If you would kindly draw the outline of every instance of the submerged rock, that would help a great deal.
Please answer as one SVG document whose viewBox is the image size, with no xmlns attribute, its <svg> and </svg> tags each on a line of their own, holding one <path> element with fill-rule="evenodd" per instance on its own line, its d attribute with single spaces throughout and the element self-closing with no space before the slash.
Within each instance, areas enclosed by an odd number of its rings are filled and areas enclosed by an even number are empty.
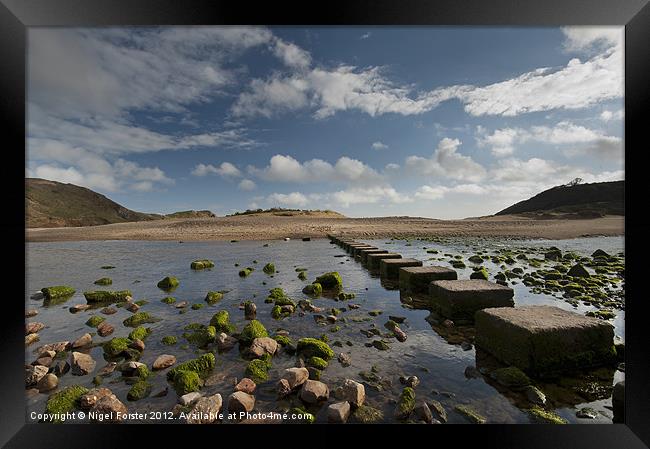
<svg viewBox="0 0 650 449">
<path fill-rule="evenodd" d="M 157 283 L 158 288 L 165 290 L 169 290 L 177 287 L 180 283 L 177 278 L 171 276 L 167 276 L 161 280 Z"/>
</svg>

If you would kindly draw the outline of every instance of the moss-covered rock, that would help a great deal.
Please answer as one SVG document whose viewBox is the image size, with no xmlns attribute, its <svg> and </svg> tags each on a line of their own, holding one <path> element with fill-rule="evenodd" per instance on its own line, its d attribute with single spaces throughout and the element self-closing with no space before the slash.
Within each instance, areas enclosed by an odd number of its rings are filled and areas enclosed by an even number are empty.
<svg viewBox="0 0 650 449">
<path fill-rule="evenodd" d="M 307 365 L 311 366 L 318 369 L 322 370 L 326 369 L 328 365 L 327 361 L 321 358 L 316 356 L 311 356 L 307 361 Z"/>
<path fill-rule="evenodd" d="M 341 292 L 340 294 L 339 292 L 338 299 L 341 301 L 346 300 L 353 299 L 357 296 L 356 295 L 355 293 L 347 293 Z"/>
<path fill-rule="evenodd" d="M 299 279 L 303 281 L 307 280 L 307 275 L 305 271 L 300 271 L 298 274 L 298 279 Z"/>
<path fill-rule="evenodd" d="M 104 321 L 105 321 L 105 318 L 101 316 L 97 315 L 93 315 L 84 323 L 88 326 L 96 328 L 100 324 Z"/>
<path fill-rule="evenodd" d="M 206 296 L 205 298 L 205 302 L 211 305 L 213 305 L 220 301 L 222 298 L 223 300 L 224 293 L 219 291 L 209 291 Z"/>
<path fill-rule="evenodd" d="M 246 368 L 245 375 L 250 378 L 257 383 L 263 382 L 268 380 L 268 371 L 271 366 L 270 358 L 265 358 L 255 359 L 249 362 Z"/>
<path fill-rule="evenodd" d="M 382 411 L 376 408 L 366 405 L 361 405 L 354 411 L 352 417 L 354 421 L 364 424 L 377 423 L 383 420 L 384 416 Z"/>
<path fill-rule="evenodd" d="M 132 294 L 130 290 L 115 291 L 102 290 L 98 291 L 88 291 L 84 292 L 84 296 L 87 302 L 92 303 L 103 303 L 122 302 L 127 301 L 127 298 L 132 298 Z"/>
<path fill-rule="evenodd" d="M 395 417 L 400 420 L 404 420 L 408 418 L 413 411 L 415 407 L 415 393 L 412 387 L 405 387 L 399 397 L 397 403 L 395 413 Z"/>
<path fill-rule="evenodd" d="M 52 286 L 50 287 L 46 287 L 41 289 L 45 299 L 50 300 L 56 299 L 65 298 L 72 296 L 76 291 L 74 288 L 67 286 Z"/>
<path fill-rule="evenodd" d="M 110 358 L 117 357 L 126 351 L 129 347 L 131 340 L 127 338 L 121 337 L 115 337 L 108 341 L 103 344 L 103 350 L 106 355 Z"/>
<path fill-rule="evenodd" d="M 468 261 L 479 264 L 483 262 L 483 258 L 481 256 L 477 255 L 473 255 L 468 258 Z"/>
<path fill-rule="evenodd" d="M 152 331 L 151 328 L 146 328 L 142 326 L 140 326 L 135 329 L 129 333 L 129 339 L 134 340 L 139 340 L 143 341 L 149 336 Z"/>
<path fill-rule="evenodd" d="M 171 276 L 167 276 L 161 280 L 157 283 L 158 288 L 165 290 L 170 290 L 176 288 L 180 283 L 176 277 Z"/>
<path fill-rule="evenodd" d="M 266 329 L 260 321 L 256 320 L 251 320 L 244 328 L 241 333 L 239 337 L 240 344 L 246 346 L 250 346 L 255 338 L 268 337 L 268 333 Z"/>
<path fill-rule="evenodd" d="M 200 270 L 208 268 L 213 268 L 215 265 L 213 261 L 206 259 L 198 259 L 200 260 L 196 260 L 191 263 L 191 269 L 196 270 Z"/>
<path fill-rule="evenodd" d="M 271 311 L 271 314 L 272 318 L 276 319 L 280 319 L 284 316 L 289 314 L 283 314 L 282 309 L 282 307 L 278 305 L 274 305 L 274 306 Z"/>
<path fill-rule="evenodd" d="M 522 389 L 531 384 L 530 378 L 522 371 L 516 367 L 512 366 L 510 367 L 500 368 L 495 370 L 490 373 L 490 377 L 500 384 L 514 390 Z"/>
<path fill-rule="evenodd" d="M 319 283 L 323 289 L 332 290 L 338 290 L 343 289 L 343 284 L 341 276 L 338 272 L 328 272 L 316 278 L 315 283 Z"/>
<path fill-rule="evenodd" d="M 79 385 L 72 385 L 50 395 L 46 403 L 45 412 L 51 416 L 52 414 L 53 422 L 61 422 L 58 416 L 63 415 L 76 409 L 79 405 L 80 398 L 88 392 L 88 389 Z"/>
<path fill-rule="evenodd" d="M 177 342 L 177 337 L 175 336 L 166 336 L 161 339 L 161 343 L 165 345 L 175 345 Z"/>
<path fill-rule="evenodd" d="M 577 264 L 573 266 L 568 270 L 567 275 L 574 277 L 587 278 L 591 276 L 584 266 L 580 264 Z"/>
<path fill-rule="evenodd" d="M 297 351 L 301 354 L 306 357 L 319 357 L 324 360 L 329 361 L 334 355 L 334 351 L 330 348 L 328 344 L 321 340 L 313 338 L 302 338 L 298 340 L 297 347 Z"/>
<path fill-rule="evenodd" d="M 151 385 L 148 381 L 140 380 L 133 385 L 127 394 L 127 399 L 130 401 L 136 401 L 142 399 L 146 397 L 150 394 L 151 390 Z"/>
<path fill-rule="evenodd" d="M 226 310 L 222 310 L 213 315 L 210 321 L 210 326 L 214 327 L 217 333 L 224 333 L 229 334 L 235 331 L 235 327 L 229 322 L 229 314 Z"/>
<path fill-rule="evenodd" d="M 137 312 L 123 321 L 123 325 L 130 327 L 136 327 L 142 324 L 158 322 L 160 319 L 152 316 L 146 312 Z"/>
<path fill-rule="evenodd" d="M 191 307 L 192 310 L 198 310 L 206 306 L 204 305 L 206 304 L 198 303 L 193 303 Z"/>
<path fill-rule="evenodd" d="M 169 371 L 166 376 L 168 381 L 174 382 L 176 378 L 180 377 L 183 372 L 193 372 L 200 377 L 205 377 L 214 368 L 216 361 L 213 353 L 207 353 L 197 358 L 189 360 L 178 365 Z"/>
<path fill-rule="evenodd" d="M 320 296 L 322 294 L 323 288 L 321 284 L 319 283 L 314 283 L 305 286 L 302 291 L 303 293 L 316 297 Z"/>
<path fill-rule="evenodd" d="M 544 253 L 544 256 L 546 260 L 557 261 L 561 259 L 562 259 L 562 254 L 561 250 L 555 247 L 550 247 L 549 250 Z"/>
<path fill-rule="evenodd" d="M 192 371 L 180 371 L 173 377 L 172 382 L 174 389 L 179 396 L 185 395 L 185 394 L 199 391 L 203 383 L 199 373 Z"/>
<path fill-rule="evenodd" d="M 470 279 L 488 280 L 489 277 L 487 269 L 483 268 L 480 269 L 475 271 L 470 275 Z"/>
<path fill-rule="evenodd" d="M 246 277 L 250 275 L 253 271 L 253 268 L 249 267 L 239 271 L 239 273 L 238 273 L 240 277 Z"/>
<path fill-rule="evenodd" d="M 484 424 L 487 422 L 486 418 L 482 416 L 470 407 L 465 405 L 456 405 L 455 410 L 474 424 Z"/>
<path fill-rule="evenodd" d="M 182 334 L 188 341 L 188 342 L 201 348 L 205 348 L 210 344 L 216 341 L 217 332 L 215 326 L 206 326 L 202 328 L 197 330 L 192 333 L 188 333 Z"/>
<path fill-rule="evenodd" d="M 274 274 L 276 271 L 275 265 L 272 263 L 267 263 L 263 268 L 263 272 L 269 275 Z"/>
<path fill-rule="evenodd" d="M 162 302 L 166 304 L 173 304 L 176 302 L 176 298 L 167 296 L 169 297 L 162 298 L 161 301 Z"/>
<path fill-rule="evenodd" d="M 273 337 L 278 343 L 280 345 L 284 347 L 285 346 L 289 346 L 293 344 L 293 342 L 290 337 L 283 335 L 277 335 Z"/>
<path fill-rule="evenodd" d="M 107 277 L 104 277 L 94 281 L 94 284 L 99 285 L 111 285 L 112 283 L 112 279 Z"/>
<path fill-rule="evenodd" d="M 549 411 L 537 406 L 536 406 L 528 410 L 528 412 L 535 422 L 553 424 L 567 424 L 568 422 L 563 418 L 551 411 Z"/>
</svg>

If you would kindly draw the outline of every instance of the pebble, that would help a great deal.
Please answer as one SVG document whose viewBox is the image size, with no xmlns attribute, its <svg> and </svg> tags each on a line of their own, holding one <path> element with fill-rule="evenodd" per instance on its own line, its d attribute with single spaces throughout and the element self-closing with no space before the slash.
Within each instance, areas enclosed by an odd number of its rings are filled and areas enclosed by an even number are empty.
<svg viewBox="0 0 650 449">
<path fill-rule="evenodd" d="M 106 307 L 100 310 L 101 313 L 107 315 L 111 315 L 116 313 L 117 311 L 117 309 L 113 307 Z"/>
<path fill-rule="evenodd" d="M 25 314 L 25 317 L 28 318 L 36 316 L 39 313 L 38 310 L 34 309 L 28 309 Z"/>
<path fill-rule="evenodd" d="M 72 313 L 79 313 L 77 312 L 88 310 L 90 307 L 90 305 L 86 304 L 79 304 L 70 307 L 69 310 Z"/>
</svg>

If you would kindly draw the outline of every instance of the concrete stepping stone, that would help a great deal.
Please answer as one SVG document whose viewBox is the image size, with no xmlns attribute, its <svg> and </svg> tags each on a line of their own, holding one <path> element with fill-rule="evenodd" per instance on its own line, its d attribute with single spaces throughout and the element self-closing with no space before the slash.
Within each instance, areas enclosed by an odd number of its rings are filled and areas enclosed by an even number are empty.
<svg viewBox="0 0 650 449">
<path fill-rule="evenodd" d="M 533 376 L 558 373 L 615 363 L 616 356 L 613 347 L 614 329 L 612 325 L 601 320 L 551 306 L 524 306 L 515 308 L 492 308 L 476 312 L 476 346 L 490 353 L 501 361 L 517 367 Z"/>
<path fill-rule="evenodd" d="M 388 259 L 399 259 L 403 257 L 397 253 L 386 253 L 382 254 L 367 254 L 367 268 L 371 270 L 379 270 L 381 260 Z"/>
<path fill-rule="evenodd" d="M 388 279 L 399 280 L 399 269 L 403 267 L 411 267 L 422 266 L 423 262 L 419 260 L 410 258 L 390 259 L 382 258 L 379 265 L 380 273 L 380 278 Z"/>
<path fill-rule="evenodd" d="M 473 322 L 475 313 L 479 310 L 494 307 L 514 307 L 514 292 L 511 288 L 495 283 L 484 280 L 473 280 L 446 280 L 432 281 L 429 285 L 429 294 L 434 310 L 445 317 L 454 321 Z"/>
<path fill-rule="evenodd" d="M 356 259 L 358 259 L 360 257 L 361 251 L 368 250 L 375 250 L 379 248 L 369 245 L 371 246 L 361 247 L 357 247 L 353 248 L 352 253 L 353 257 Z"/>
<path fill-rule="evenodd" d="M 354 255 L 354 250 L 358 248 L 375 248 L 371 245 L 360 243 L 356 243 L 348 245 L 348 252 L 352 255 Z"/>
<path fill-rule="evenodd" d="M 367 256 L 370 254 L 387 254 L 388 252 L 387 250 L 375 249 L 364 249 L 359 251 L 359 259 L 363 265 L 367 265 Z"/>
<path fill-rule="evenodd" d="M 456 271 L 448 267 L 436 266 L 421 266 L 417 267 L 404 267 L 399 269 L 399 288 L 414 292 L 423 292 L 428 293 L 429 289 L 429 285 L 432 281 L 441 280 L 456 280 L 458 276 Z"/>
</svg>

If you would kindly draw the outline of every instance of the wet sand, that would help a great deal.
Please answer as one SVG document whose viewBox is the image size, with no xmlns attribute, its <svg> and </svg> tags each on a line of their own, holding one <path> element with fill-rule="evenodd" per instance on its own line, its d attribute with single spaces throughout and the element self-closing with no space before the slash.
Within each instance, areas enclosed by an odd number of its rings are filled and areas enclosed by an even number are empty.
<svg viewBox="0 0 650 449">
<path fill-rule="evenodd" d="M 296 216 L 282 216 L 262 214 L 225 217 L 190 219 L 173 219 L 113 224 L 98 226 L 58 228 L 35 228 L 26 230 L 27 241 L 135 240 L 171 240 L 194 241 L 225 240 L 261 240 L 289 238 L 293 239 L 306 237 L 321 238 L 329 234 L 352 238 L 385 238 L 397 236 L 418 236 L 422 237 L 443 236 L 461 237 L 466 236 L 561 239 L 591 236 L 611 236 L 624 234 L 624 216 L 609 216 L 592 219 L 536 219 L 519 216 L 496 216 L 455 220 L 442 220 L 412 217 L 385 217 L 363 218 Z"/>
</svg>

